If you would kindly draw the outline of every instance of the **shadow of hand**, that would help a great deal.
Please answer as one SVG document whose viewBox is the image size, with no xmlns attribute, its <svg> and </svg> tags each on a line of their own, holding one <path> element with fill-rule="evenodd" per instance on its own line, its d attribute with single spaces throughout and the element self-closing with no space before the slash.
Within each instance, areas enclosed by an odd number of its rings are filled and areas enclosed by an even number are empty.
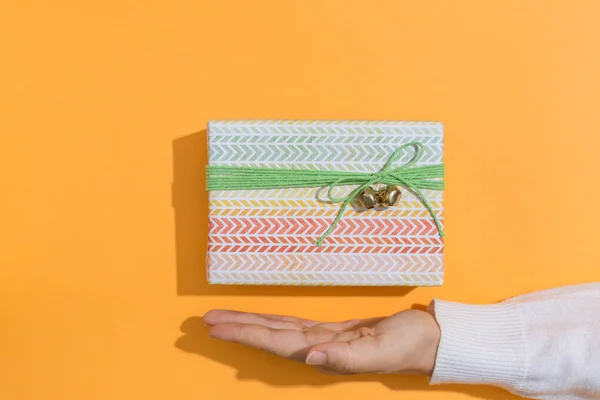
<svg viewBox="0 0 600 400">
<path fill-rule="evenodd" d="M 184 321 L 181 327 L 183 335 L 175 342 L 175 347 L 185 352 L 196 354 L 201 356 L 232 367 L 237 370 L 237 378 L 241 380 L 256 380 L 275 387 L 316 386 L 328 386 L 350 382 L 378 382 L 395 391 L 426 391 L 463 393 L 476 398 L 491 400 L 513 400 L 519 398 L 498 388 L 478 386 L 447 385 L 441 386 L 429 386 L 427 379 L 423 377 L 403 375 L 360 375 L 348 376 L 324 375 L 303 364 L 283 359 L 267 353 L 238 345 L 234 345 L 209 338 L 208 333 L 208 328 L 204 326 L 201 317 L 191 317 Z"/>
</svg>

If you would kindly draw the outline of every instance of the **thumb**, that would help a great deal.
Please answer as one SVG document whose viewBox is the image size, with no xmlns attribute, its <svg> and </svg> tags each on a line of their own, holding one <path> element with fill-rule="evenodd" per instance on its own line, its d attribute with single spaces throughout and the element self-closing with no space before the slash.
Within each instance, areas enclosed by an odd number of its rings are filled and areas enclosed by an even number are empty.
<svg viewBox="0 0 600 400">
<path fill-rule="evenodd" d="M 375 372 L 377 368 L 376 364 L 373 359 L 374 353 L 372 345 L 373 338 L 369 337 L 365 337 L 360 339 L 344 342 L 329 342 L 317 345 L 308 351 L 306 360 L 306 364 L 313 366 L 329 368 L 341 373 L 347 374 Z"/>
</svg>

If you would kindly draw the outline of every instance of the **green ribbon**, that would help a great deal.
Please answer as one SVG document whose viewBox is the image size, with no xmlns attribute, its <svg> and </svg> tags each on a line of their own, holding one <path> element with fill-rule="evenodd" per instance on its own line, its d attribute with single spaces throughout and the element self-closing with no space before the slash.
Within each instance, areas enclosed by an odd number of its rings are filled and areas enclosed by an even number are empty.
<svg viewBox="0 0 600 400">
<path fill-rule="evenodd" d="M 440 179 L 444 177 L 444 165 L 440 164 L 420 166 L 413 166 L 422 158 L 424 151 L 423 144 L 417 141 L 413 141 L 402 145 L 392 153 L 387 162 L 381 170 L 375 173 L 297 169 L 289 168 L 244 167 L 234 166 L 207 166 L 207 174 L 206 187 L 207 191 L 275 189 L 284 188 L 317 187 L 328 187 L 327 196 L 331 202 L 342 203 L 335 219 L 325 233 L 315 242 L 315 246 L 321 246 L 323 242 L 332 232 L 342 217 L 347 207 L 364 189 L 374 184 L 380 184 L 402 186 L 416 194 L 431 215 L 437 227 L 440 237 L 444 237 L 443 228 L 431 205 L 420 189 L 439 190 L 444 190 L 445 186 L 444 181 Z M 398 160 L 402 152 L 409 147 L 414 147 L 417 151 L 410 161 L 393 169 L 393 164 Z M 359 185 L 347 195 L 342 197 L 334 197 L 332 192 L 335 187 L 344 185 Z"/>
</svg>

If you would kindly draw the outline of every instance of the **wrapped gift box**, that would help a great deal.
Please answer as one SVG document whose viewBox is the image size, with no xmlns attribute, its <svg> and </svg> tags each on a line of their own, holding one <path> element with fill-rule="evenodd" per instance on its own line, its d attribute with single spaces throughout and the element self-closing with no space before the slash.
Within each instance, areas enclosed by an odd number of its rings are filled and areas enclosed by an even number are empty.
<svg viewBox="0 0 600 400">
<path fill-rule="evenodd" d="M 398 206 L 385 209 L 364 210 L 356 206 L 348 208 L 334 231 L 320 247 L 314 245 L 315 240 L 330 226 L 341 206 L 327 201 L 326 190 L 317 188 L 296 188 L 290 189 L 209 191 L 209 232 L 207 262 L 208 279 L 211 284 L 270 285 L 387 286 L 437 286 L 443 283 L 443 241 L 430 214 L 419 199 L 410 191 L 402 189 L 402 198 Z M 234 121 L 210 121 L 208 129 L 209 165 L 248 166 L 377 172 L 400 145 L 419 140 L 424 146 L 424 155 L 416 165 L 441 164 L 443 154 L 443 126 L 439 123 L 417 122 L 343 121 L 282 121 L 256 120 Z M 422 190 L 442 224 L 442 191 Z M 405 151 L 397 164 L 408 162 L 414 154 Z M 335 194 L 347 193 L 356 187 L 340 187 L 335 189 Z"/>
</svg>

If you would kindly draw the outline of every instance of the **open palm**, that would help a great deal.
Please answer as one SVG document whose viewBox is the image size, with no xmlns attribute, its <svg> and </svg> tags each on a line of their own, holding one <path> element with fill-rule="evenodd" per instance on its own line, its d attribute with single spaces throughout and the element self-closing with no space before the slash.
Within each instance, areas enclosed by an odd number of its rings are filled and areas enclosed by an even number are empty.
<svg viewBox="0 0 600 400">
<path fill-rule="evenodd" d="M 210 333 L 212 337 L 226 341 L 239 343 L 287 358 L 307 363 L 316 367 L 324 372 L 348 374 L 361 373 L 417 373 L 430 375 L 433 369 L 440 336 L 439 327 L 431 315 L 423 311 L 409 310 L 401 312 L 389 317 L 363 319 L 340 322 L 321 322 L 286 316 L 248 313 L 226 310 L 212 310 L 204 316 L 204 323 L 212 327 Z"/>
</svg>

